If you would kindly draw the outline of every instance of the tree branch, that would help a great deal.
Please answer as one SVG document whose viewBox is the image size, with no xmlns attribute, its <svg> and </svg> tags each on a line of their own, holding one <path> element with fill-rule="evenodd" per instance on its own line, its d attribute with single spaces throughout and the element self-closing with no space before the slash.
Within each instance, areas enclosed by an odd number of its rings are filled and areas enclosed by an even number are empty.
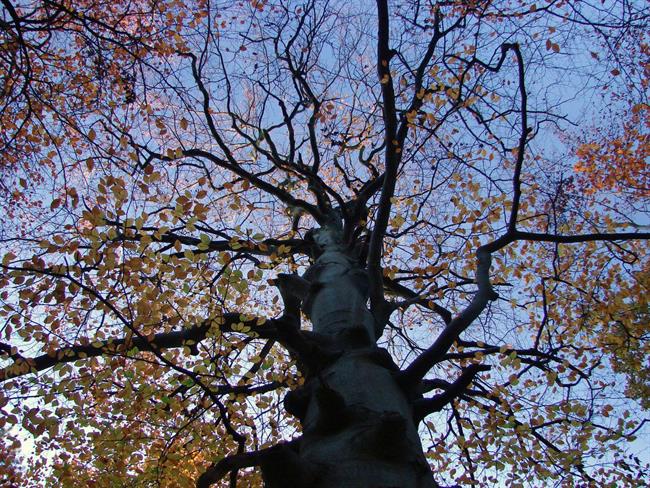
<svg viewBox="0 0 650 488">
<path fill-rule="evenodd" d="M 452 315 L 450 311 L 429 299 L 422 296 L 398 282 L 387 277 L 384 277 L 384 285 L 386 289 L 406 299 L 411 303 L 413 303 L 433 311 L 439 315 L 447 325 L 452 319 Z"/>
<path fill-rule="evenodd" d="M 562 235 L 541 233 L 537 233 L 521 231 L 515 231 L 512 240 L 522 240 L 559 243 L 579 243 L 597 241 L 607 241 L 611 242 L 627 240 L 645 240 L 650 239 L 650 232 L 633 232 L 611 233 L 594 233 L 578 235 Z"/>
<path fill-rule="evenodd" d="M 517 150 L 517 156 L 513 178 L 513 201 L 507 229 L 508 234 L 515 232 L 521 196 L 521 173 L 523 165 L 526 144 L 530 130 L 528 126 L 527 115 L 527 95 L 525 87 L 525 79 L 523 59 L 519 46 L 516 42 L 515 44 L 505 44 L 503 48 L 504 57 L 508 49 L 514 50 L 517 59 L 518 71 L 518 81 L 521 100 L 520 106 L 521 114 L 521 126 L 519 142 Z"/>
<path fill-rule="evenodd" d="M 286 204 L 300 207 L 305 209 L 319 222 L 323 222 L 323 216 L 316 206 L 295 198 L 287 192 L 272 184 L 265 181 L 241 167 L 221 136 L 213 118 L 210 103 L 210 95 L 202 79 L 197 57 L 192 53 L 179 53 L 183 56 L 190 58 L 193 77 L 202 95 L 203 108 L 203 114 L 208 125 L 212 137 L 225 156 L 226 160 L 206 151 L 196 149 L 183 151 L 183 155 L 198 157 L 202 157 L 209 160 L 218 166 L 229 170 L 248 181 L 254 186 L 276 197 Z"/>
<path fill-rule="evenodd" d="M 414 416 L 416 421 L 420 421 L 430 414 L 439 411 L 456 398 L 461 395 L 474 379 L 477 374 L 482 371 L 486 371 L 490 370 L 490 366 L 486 365 L 473 364 L 468 367 L 464 368 L 460 376 L 452 383 L 444 387 L 445 391 L 430 398 L 421 399 L 414 402 Z"/>
<path fill-rule="evenodd" d="M 213 324 L 218 324 L 219 331 L 226 332 L 233 332 L 232 325 L 242 323 L 255 331 L 262 338 L 275 338 L 277 321 L 272 319 L 259 326 L 257 317 L 242 321 L 242 315 L 235 313 L 227 313 L 221 317 L 203 322 L 197 326 L 171 332 L 139 337 L 123 338 L 114 338 L 103 341 L 84 344 L 77 344 L 35 357 L 29 358 L 20 356 L 16 357 L 13 364 L 4 368 L 0 369 L 0 381 L 5 381 L 9 379 L 27 374 L 45 370 L 56 365 L 92 357 L 126 355 L 129 350 L 136 348 L 142 352 L 146 351 L 150 352 L 196 344 L 205 338 Z"/>
<path fill-rule="evenodd" d="M 261 466 L 266 480 L 270 478 L 290 479 L 301 479 L 304 484 L 299 486 L 310 486 L 317 474 L 317 469 L 308 462 L 297 457 L 296 451 L 300 438 L 286 442 L 280 443 L 265 449 L 232 455 L 225 458 L 218 462 L 211 465 L 198 479 L 196 483 L 196 488 L 208 488 L 226 476 L 229 472 L 248 467 Z"/>
<path fill-rule="evenodd" d="M 489 272 L 491 261 L 491 253 L 486 250 L 486 246 L 482 246 L 477 251 L 477 258 L 478 262 L 476 274 L 478 289 L 469 305 L 446 326 L 432 345 L 418 356 L 400 375 L 400 380 L 408 384 L 415 384 L 422 379 L 431 368 L 443 359 L 445 354 L 460 335 L 478 316 L 485 308 L 489 302 L 495 300 L 498 296 L 492 287 L 489 278 Z"/>
<path fill-rule="evenodd" d="M 390 31 L 388 6 L 386 0 L 377 0 L 378 18 L 378 50 L 377 69 L 382 92 L 385 148 L 385 169 L 377 213 L 370 240 L 367 263 L 369 277 L 371 306 L 374 313 L 381 312 L 384 304 L 381 261 L 384 234 L 387 228 L 391 207 L 391 199 L 394 193 L 402 148 L 397 147 L 397 120 L 394 89 L 390 69 L 390 60 L 392 56 L 389 46 Z"/>
</svg>

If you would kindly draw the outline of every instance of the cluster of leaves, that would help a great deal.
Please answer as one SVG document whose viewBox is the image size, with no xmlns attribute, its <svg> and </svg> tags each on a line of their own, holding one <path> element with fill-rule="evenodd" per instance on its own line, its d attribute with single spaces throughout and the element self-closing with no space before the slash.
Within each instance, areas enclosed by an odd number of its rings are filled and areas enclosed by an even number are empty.
<svg viewBox="0 0 650 488">
<path fill-rule="evenodd" d="M 648 149 L 650 145 L 650 107 L 646 104 L 637 104 L 630 109 L 629 114 L 622 115 L 625 121 L 622 126 L 619 133 L 608 137 L 607 133 L 596 131 L 594 139 L 583 143 L 577 148 L 578 162 L 575 169 L 586 176 L 585 186 L 587 191 L 592 192 L 604 189 L 608 189 L 626 193 L 631 198 L 643 198 L 648 196 L 650 185 L 650 176 L 647 163 L 650 156 Z"/>
</svg>

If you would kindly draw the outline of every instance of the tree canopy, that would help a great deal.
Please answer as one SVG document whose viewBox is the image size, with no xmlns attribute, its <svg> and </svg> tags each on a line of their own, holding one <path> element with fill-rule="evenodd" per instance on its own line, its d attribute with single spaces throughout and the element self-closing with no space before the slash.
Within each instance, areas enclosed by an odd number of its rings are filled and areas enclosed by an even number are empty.
<svg viewBox="0 0 650 488">
<path fill-rule="evenodd" d="M 646 431 L 650 389 L 649 258 L 650 137 L 648 7 L 643 1 L 409 0 L 346 1 L 2 0 L 0 19 L 0 323 L 0 479 L 8 486 L 371 486 L 335 484 L 345 474 L 324 462 L 339 446 L 390 471 L 401 451 L 416 480 L 403 486 L 647 486 L 647 460 L 635 455 Z"/>
</svg>

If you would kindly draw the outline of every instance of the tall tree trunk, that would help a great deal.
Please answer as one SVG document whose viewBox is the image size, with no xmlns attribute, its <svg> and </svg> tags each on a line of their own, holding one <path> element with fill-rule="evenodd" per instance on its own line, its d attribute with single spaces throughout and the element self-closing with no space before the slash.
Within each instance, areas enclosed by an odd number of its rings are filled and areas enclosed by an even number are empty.
<svg viewBox="0 0 650 488">
<path fill-rule="evenodd" d="M 288 394 L 285 403 L 288 411 L 300 418 L 304 435 L 290 448 L 263 466 L 266 485 L 270 487 L 431 487 L 434 483 L 423 453 L 409 398 L 395 379 L 396 366 L 386 350 L 377 347 L 376 340 L 380 330 L 368 306 L 368 278 L 353 256 L 341 243 L 340 230 L 335 224 L 323 227 L 313 234 L 321 254 L 305 275 L 309 290 L 303 294 L 303 310 L 311 319 L 314 335 L 328 352 L 311 360 L 304 387 Z"/>
</svg>

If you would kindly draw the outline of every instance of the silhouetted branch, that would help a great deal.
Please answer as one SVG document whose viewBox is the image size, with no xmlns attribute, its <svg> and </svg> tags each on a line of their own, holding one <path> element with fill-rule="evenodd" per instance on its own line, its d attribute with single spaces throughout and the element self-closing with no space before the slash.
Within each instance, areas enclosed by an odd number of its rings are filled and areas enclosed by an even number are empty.
<svg viewBox="0 0 650 488">
<path fill-rule="evenodd" d="M 474 379 L 477 374 L 482 371 L 486 371 L 490 370 L 490 366 L 486 365 L 473 364 L 463 370 L 460 376 L 453 383 L 449 383 L 445 386 L 437 386 L 446 390 L 442 393 L 434 396 L 430 398 L 426 398 L 415 401 L 413 406 L 414 410 L 414 416 L 416 421 L 420 421 L 430 414 L 441 410 L 455 399 L 461 395 Z"/>
<path fill-rule="evenodd" d="M 180 347 L 193 346 L 204 339 L 213 325 L 222 332 L 233 332 L 232 325 L 241 324 L 250 328 L 262 338 L 270 338 L 276 335 L 276 321 L 272 319 L 259 326 L 257 318 L 242 319 L 242 315 L 235 313 L 227 313 L 220 317 L 202 323 L 194 327 L 188 327 L 181 330 L 147 336 L 126 338 L 116 338 L 84 344 L 78 344 L 58 349 L 50 353 L 31 358 L 20 356 L 16 357 L 13 364 L 0 370 L 0 381 L 5 381 L 11 378 L 31 373 L 45 370 L 59 364 L 77 361 L 86 358 L 104 356 L 126 356 L 131 351 L 137 349 L 138 352 L 151 352 Z"/>
</svg>

